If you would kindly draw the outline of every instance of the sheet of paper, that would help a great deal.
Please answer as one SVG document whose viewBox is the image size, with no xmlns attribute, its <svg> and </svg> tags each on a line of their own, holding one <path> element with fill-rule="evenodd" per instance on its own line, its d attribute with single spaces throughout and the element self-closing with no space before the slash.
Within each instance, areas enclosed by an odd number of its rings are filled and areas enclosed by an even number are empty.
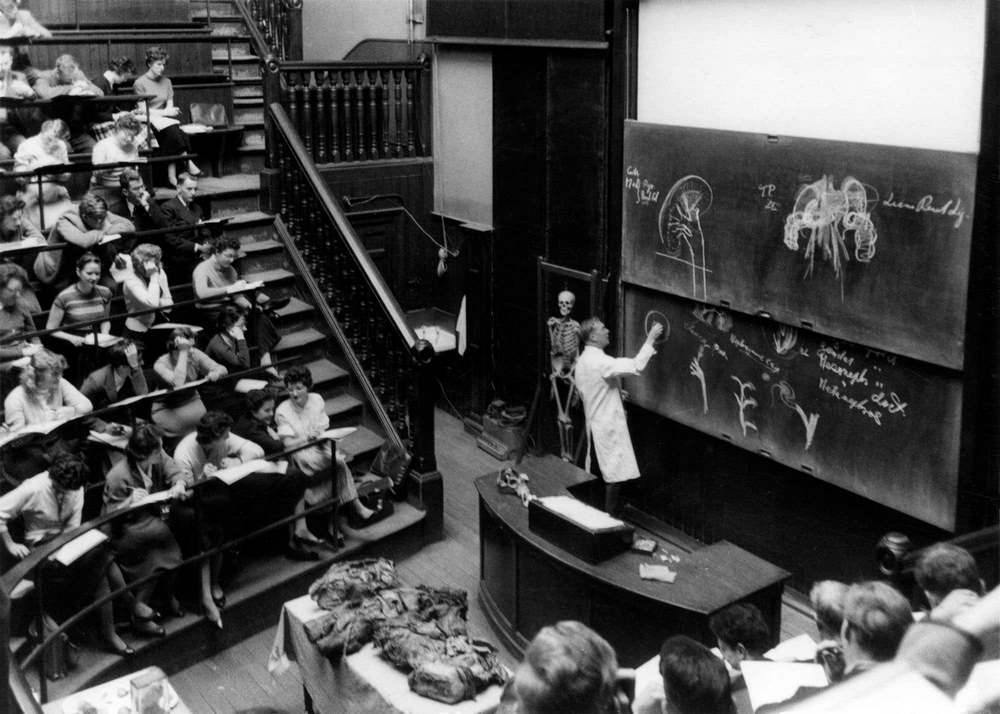
<svg viewBox="0 0 1000 714">
<path fill-rule="evenodd" d="M 61 419 L 25 426 L 18 430 L 0 433 L 0 446 L 4 445 L 23 437 L 34 434 L 47 434 L 66 423 L 68 419 Z"/>
<path fill-rule="evenodd" d="M 171 500 L 174 496 L 170 490 L 164 490 L 151 494 L 135 503 L 131 504 L 134 506 L 144 505 L 150 505 L 160 503 Z"/>
<path fill-rule="evenodd" d="M 815 642 L 808 634 L 804 633 L 784 641 L 762 655 L 767 659 L 778 662 L 811 662 L 815 659 L 817 646 Z"/>
<path fill-rule="evenodd" d="M 45 244 L 47 242 L 42 238 L 28 238 L 23 240 L 3 243 L 0 243 L 0 253 L 8 252 L 24 248 L 34 247 Z"/>
<path fill-rule="evenodd" d="M 236 466 L 216 471 L 212 476 L 230 485 L 253 473 L 284 473 L 287 471 L 288 461 L 280 461 L 274 462 L 261 459 L 255 459 Z"/>
<path fill-rule="evenodd" d="M 80 557 L 101 543 L 108 540 L 108 536 L 99 530 L 93 529 L 84 533 L 65 544 L 49 557 L 50 560 L 55 560 L 67 566 L 73 563 Z"/>
<path fill-rule="evenodd" d="M 248 378 L 242 378 L 237 381 L 233 389 L 238 393 L 245 394 L 251 391 L 265 389 L 269 383 L 265 380 Z"/>
<path fill-rule="evenodd" d="M 751 705 L 754 710 L 768 703 L 781 702 L 793 696 L 800 686 L 825 687 L 828 682 L 822 666 L 817 664 L 757 661 L 744 660 L 741 664 L 741 670 L 748 689 Z"/>
<path fill-rule="evenodd" d="M 357 431 L 357 427 L 341 427 L 339 428 L 334 428 L 324 431 L 320 436 L 320 438 L 325 438 L 333 440 L 339 440 L 347 437 Z"/>
<path fill-rule="evenodd" d="M 264 286 L 263 281 L 256 281 L 251 283 L 243 282 L 238 282 L 227 289 L 227 294 L 235 293 L 258 289 Z"/>
<path fill-rule="evenodd" d="M 120 450 L 124 450 L 127 446 L 130 435 L 129 433 L 118 435 L 91 430 L 87 439 L 93 442 L 100 443 L 113 447 Z"/>
<path fill-rule="evenodd" d="M 611 516 L 607 513 L 591 506 L 571 496 L 552 496 L 538 499 L 545 507 L 586 528 L 593 530 L 616 528 L 624 526 L 624 522 Z"/>
<path fill-rule="evenodd" d="M 676 579 L 677 573 L 665 565 L 658 565 L 654 564 L 640 563 L 639 568 L 639 572 L 640 578 L 648 580 L 655 580 L 668 583 L 673 583 Z"/>
<path fill-rule="evenodd" d="M 150 329 L 163 330 L 171 330 L 179 328 L 188 328 L 196 333 L 202 331 L 203 327 L 185 323 L 167 322 L 155 324 Z"/>
<path fill-rule="evenodd" d="M 177 120 L 172 118 L 161 116 L 150 116 L 150 122 L 157 131 L 161 131 L 171 126 L 177 126 L 181 123 Z"/>
</svg>

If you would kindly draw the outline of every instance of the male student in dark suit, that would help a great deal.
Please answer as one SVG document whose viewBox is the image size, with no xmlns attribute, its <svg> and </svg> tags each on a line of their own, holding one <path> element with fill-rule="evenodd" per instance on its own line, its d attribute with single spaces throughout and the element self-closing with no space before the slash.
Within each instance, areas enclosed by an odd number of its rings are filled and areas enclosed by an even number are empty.
<svg viewBox="0 0 1000 714">
<path fill-rule="evenodd" d="M 145 186 L 142 176 L 135 168 L 125 168 L 122 173 L 119 180 L 125 209 L 122 213 L 133 222 L 137 231 L 145 231 L 163 228 L 169 225 L 167 218 L 159 204 L 155 201 Z M 153 240 L 152 243 L 161 244 L 161 240 Z"/>
<path fill-rule="evenodd" d="M 190 278 L 194 268 L 209 250 L 207 240 L 210 236 L 207 229 L 166 235 L 164 242 L 164 257 L 168 275 L 177 276 L 175 280 L 182 281 Z M 167 226 L 192 226 L 204 222 L 202 208 L 194 202 L 198 186 L 198 179 L 187 173 L 183 173 L 178 176 L 177 192 L 175 196 L 164 203 L 161 207 Z"/>
</svg>

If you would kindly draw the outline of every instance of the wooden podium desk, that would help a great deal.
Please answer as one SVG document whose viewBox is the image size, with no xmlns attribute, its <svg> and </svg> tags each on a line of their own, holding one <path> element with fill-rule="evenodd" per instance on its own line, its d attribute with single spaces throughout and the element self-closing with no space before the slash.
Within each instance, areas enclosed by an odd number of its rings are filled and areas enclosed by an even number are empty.
<svg viewBox="0 0 1000 714">
<path fill-rule="evenodd" d="M 496 631 L 513 651 L 521 653 L 540 628 L 564 619 L 578 620 L 598 631 L 616 650 L 621 666 L 636 667 L 658 653 L 665 637 L 684 633 L 712 647 L 716 644 L 708 628 L 708 616 L 730 604 L 743 601 L 759 606 L 775 638 L 780 634 L 781 594 L 789 573 L 725 540 L 691 550 L 686 538 L 670 538 L 673 528 L 657 522 L 636 527 L 636 534 L 655 539 L 660 547 L 656 553 L 666 552 L 680 556 L 680 562 L 664 562 L 657 557 L 628 551 L 596 564 L 587 563 L 528 530 L 528 510 L 514 494 L 498 492 L 495 471 L 475 479 L 479 497 L 480 573 L 479 599 Z M 530 477 L 530 491 L 537 496 L 568 495 L 567 489 L 595 481 L 593 476 L 572 465 L 551 456 L 523 461 L 519 469 Z M 667 564 L 678 576 L 673 584 L 639 579 L 639 563 Z"/>
</svg>

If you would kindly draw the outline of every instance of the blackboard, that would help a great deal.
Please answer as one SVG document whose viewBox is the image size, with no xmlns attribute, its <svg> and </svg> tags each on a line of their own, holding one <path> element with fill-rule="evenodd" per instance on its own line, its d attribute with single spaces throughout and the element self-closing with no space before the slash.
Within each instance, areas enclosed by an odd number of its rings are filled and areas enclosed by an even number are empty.
<svg viewBox="0 0 1000 714">
<path fill-rule="evenodd" d="M 623 299 L 624 343 L 628 357 L 638 351 L 653 321 L 667 325 L 666 337 L 641 376 L 627 378 L 625 386 L 633 403 L 945 529 L 954 528 L 962 390 L 959 376 L 947 370 L 785 325 L 629 285 Z"/>
<path fill-rule="evenodd" d="M 976 155 L 895 147 L 700 129 L 628 122 L 625 132 L 622 280 L 754 315 L 763 313 L 781 322 L 950 368 L 962 369 L 976 165 Z"/>
</svg>

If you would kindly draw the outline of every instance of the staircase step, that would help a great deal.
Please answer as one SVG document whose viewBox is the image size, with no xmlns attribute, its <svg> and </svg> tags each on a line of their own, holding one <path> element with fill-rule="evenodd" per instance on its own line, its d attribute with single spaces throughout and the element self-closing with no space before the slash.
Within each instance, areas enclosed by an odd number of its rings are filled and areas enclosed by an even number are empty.
<svg viewBox="0 0 1000 714">
<path fill-rule="evenodd" d="M 363 404 L 360 400 L 348 394 L 340 394 L 326 399 L 325 400 L 325 410 L 327 415 L 332 419 L 340 418 L 353 411 L 362 408 Z"/>
<path fill-rule="evenodd" d="M 246 127 L 243 136 L 243 147 L 258 147 L 263 148 L 265 145 L 265 137 L 263 124 L 259 127 Z"/>
<path fill-rule="evenodd" d="M 212 18 L 238 15 L 238 10 L 233 0 L 192 0 L 191 5 L 191 14 L 192 18 L 206 18 L 210 12 Z"/>
<path fill-rule="evenodd" d="M 259 103 L 255 106 L 234 106 L 234 110 L 233 114 L 235 123 L 245 125 L 263 124 L 264 120 L 264 109 Z"/>
<path fill-rule="evenodd" d="M 386 440 L 382 437 L 364 426 L 358 426 L 357 431 L 341 440 L 337 442 L 337 447 L 349 456 L 349 460 L 358 458 L 362 456 L 378 450 Z"/>
<path fill-rule="evenodd" d="M 227 60 L 223 61 L 213 60 L 213 71 L 229 74 L 232 80 L 259 79 L 259 59 L 255 56 L 249 56 L 245 57 L 233 57 L 231 61 Z"/>
<path fill-rule="evenodd" d="M 323 385 L 340 381 L 348 377 L 349 372 L 327 358 L 321 358 L 310 362 L 305 365 L 309 370 L 312 375 L 314 386 Z"/>
<path fill-rule="evenodd" d="M 213 62 L 228 62 L 230 55 L 230 48 L 232 53 L 232 59 L 242 61 L 249 57 L 257 58 L 251 53 L 249 41 L 247 39 L 235 37 L 227 41 L 215 39 L 213 42 L 212 57 Z"/>
<path fill-rule="evenodd" d="M 247 245 L 262 241 L 273 240 L 273 226 L 274 216 L 261 211 L 252 211 L 232 217 L 225 227 L 226 235 L 239 239 L 242 244 Z"/>
<path fill-rule="evenodd" d="M 292 297 L 288 304 L 275 312 L 280 318 L 288 318 L 306 314 L 316 309 L 309 303 L 296 297 Z M 279 247 L 282 247 L 279 242 Z"/>
<path fill-rule="evenodd" d="M 254 100 L 260 103 L 263 101 L 263 91 L 259 79 L 257 80 L 242 80 L 240 83 L 234 84 L 233 89 L 234 104 L 244 100 Z"/>
<path fill-rule="evenodd" d="M 280 352 L 290 350 L 299 350 L 309 345 L 326 341 L 326 336 L 314 328 L 305 328 L 283 336 L 276 346 L 271 350 L 274 352 Z"/>
<path fill-rule="evenodd" d="M 289 270 L 282 268 L 278 268 L 263 271 L 249 272 L 241 276 L 248 282 L 255 282 L 260 281 L 266 284 L 281 282 L 293 278 L 294 274 Z"/>
<path fill-rule="evenodd" d="M 283 244 L 277 240 L 269 239 L 253 239 L 245 242 L 241 241 L 241 250 L 244 255 L 267 253 L 283 250 Z"/>
<path fill-rule="evenodd" d="M 236 156 L 239 171 L 246 173 L 259 173 L 265 169 L 265 147 L 260 145 L 237 147 Z"/>
<path fill-rule="evenodd" d="M 211 20 L 211 29 L 213 37 L 220 36 L 235 36 L 246 35 L 246 29 L 241 16 L 235 16 L 229 15 L 217 16 L 213 13 Z"/>
</svg>

